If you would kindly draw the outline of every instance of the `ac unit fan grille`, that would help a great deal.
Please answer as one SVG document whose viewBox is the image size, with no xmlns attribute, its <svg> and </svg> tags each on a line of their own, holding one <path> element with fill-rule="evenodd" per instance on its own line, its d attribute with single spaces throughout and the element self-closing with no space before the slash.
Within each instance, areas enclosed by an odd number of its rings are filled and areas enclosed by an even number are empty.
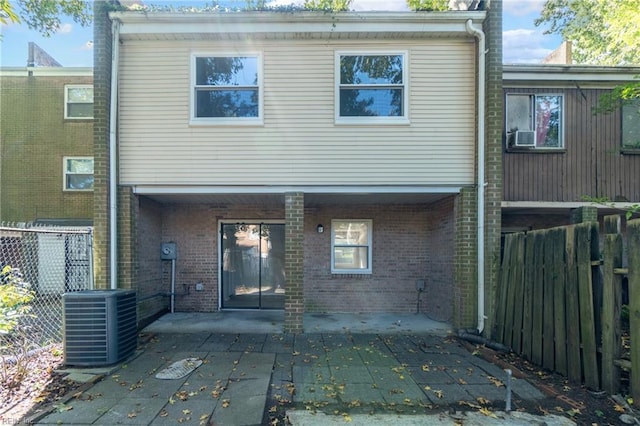
<svg viewBox="0 0 640 426">
<path fill-rule="evenodd" d="M 137 344 L 137 315 L 136 310 L 137 304 L 135 291 L 120 290 L 84 291 L 64 294 L 64 349 L 65 365 L 91 366 L 108 365 L 116 363 L 128 357 L 135 351 Z"/>
</svg>

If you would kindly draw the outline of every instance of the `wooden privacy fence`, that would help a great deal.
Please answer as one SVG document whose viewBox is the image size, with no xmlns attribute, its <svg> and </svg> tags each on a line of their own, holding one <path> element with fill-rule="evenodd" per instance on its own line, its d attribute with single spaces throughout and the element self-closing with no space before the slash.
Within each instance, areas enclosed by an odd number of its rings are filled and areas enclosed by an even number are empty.
<svg viewBox="0 0 640 426">
<path fill-rule="evenodd" d="M 621 216 L 607 216 L 604 225 L 604 237 L 600 239 L 598 222 L 591 222 L 524 233 L 513 233 L 505 236 L 497 296 L 494 339 L 510 348 L 533 363 L 561 374 L 592 389 L 603 389 L 611 393 L 619 393 L 621 369 L 640 372 L 640 219 L 628 221 L 625 237 L 620 232 Z M 629 326 L 625 328 L 631 348 L 623 352 L 621 311 L 623 304 L 623 279 L 626 275 L 628 279 Z M 631 374 L 631 392 L 636 402 L 640 402 L 640 374 Z M 627 257 L 623 259 L 623 248 L 625 240 Z"/>
</svg>

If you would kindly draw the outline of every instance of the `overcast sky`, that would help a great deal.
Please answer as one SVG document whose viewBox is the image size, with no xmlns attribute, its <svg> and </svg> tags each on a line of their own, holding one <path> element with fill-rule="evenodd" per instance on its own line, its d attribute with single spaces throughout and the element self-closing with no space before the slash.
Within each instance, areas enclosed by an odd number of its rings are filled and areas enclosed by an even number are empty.
<svg viewBox="0 0 640 426">
<path fill-rule="evenodd" d="M 48 39 L 20 24 L 1 25 L 3 39 L 0 43 L 0 66 L 25 66 L 28 54 L 28 42 L 33 41 L 46 51 L 62 65 L 71 67 L 78 66 L 89 67 L 93 66 L 93 32 L 91 27 L 82 27 L 68 18 L 64 20 L 59 32 Z M 557 36 L 543 35 L 543 28 L 535 27 L 533 22 L 539 15 L 545 0 L 503 0 L 503 48 L 504 63 L 537 63 L 559 45 L 562 40 Z M 359 11 L 375 10 L 398 11 L 407 11 L 406 0 L 354 0 L 352 9 Z M 288 4 L 298 0 L 278 0 L 279 3 Z M 150 0 L 146 3 L 161 3 Z M 189 0 L 190 5 L 197 2 Z M 176 5 L 177 0 L 170 1 Z M 239 0 L 242 5 L 245 0 Z"/>
</svg>

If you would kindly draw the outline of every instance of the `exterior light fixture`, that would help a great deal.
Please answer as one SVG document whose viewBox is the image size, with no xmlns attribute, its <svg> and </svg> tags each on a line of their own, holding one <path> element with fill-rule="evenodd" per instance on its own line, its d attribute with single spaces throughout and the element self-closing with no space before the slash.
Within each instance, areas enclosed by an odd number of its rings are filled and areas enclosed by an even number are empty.
<svg viewBox="0 0 640 426">
<path fill-rule="evenodd" d="M 318 233 L 322 233 L 324 232 L 324 228 L 322 224 L 318 224 L 316 228 L 317 232 Z"/>
</svg>

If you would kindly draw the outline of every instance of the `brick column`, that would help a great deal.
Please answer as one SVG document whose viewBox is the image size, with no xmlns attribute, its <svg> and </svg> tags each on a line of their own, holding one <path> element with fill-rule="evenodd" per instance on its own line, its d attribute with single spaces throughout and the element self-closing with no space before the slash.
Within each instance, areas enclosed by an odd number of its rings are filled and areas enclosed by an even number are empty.
<svg viewBox="0 0 640 426">
<path fill-rule="evenodd" d="M 94 142 L 93 150 L 94 156 L 94 196 L 93 209 L 94 243 L 93 247 L 94 255 L 94 270 L 95 288 L 100 289 L 109 288 L 110 277 L 109 226 L 109 133 L 110 111 L 112 46 L 111 23 L 108 17 L 111 1 L 95 1 L 94 6 L 94 116 L 93 124 Z"/>
<path fill-rule="evenodd" d="M 289 333 L 303 333 L 304 298 L 304 274 L 303 270 L 304 264 L 304 194 L 299 192 L 285 194 L 285 260 L 286 282 L 284 332 Z"/>
<path fill-rule="evenodd" d="M 593 206 L 584 206 L 571 210 L 571 223 L 576 224 L 588 222 L 598 222 L 598 214 L 597 207 Z"/>
<path fill-rule="evenodd" d="M 486 179 L 485 196 L 485 269 L 485 323 L 484 336 L 491 336 L 493 327 L 497 286 L 500 262 L 501 230 L 501 202 L 503 197 L 502 166 L 502 160 L 503 146 L 502 142 L 503 128 L 503 111 L 502 44 L 502 0 L 492 0 L 490 5 L 484 25 L 487 53 L 485 58 L 486 62 L 486 99 L 485 110 L 486 114 L 485 127 L 485 175 Z"/>
<path fill-rule="evenodd" d="M 459 328 L 475 328 L 477 311 L 477 194 L 475 187 L 467 187 L 462 189 L 455 202 L 455 229 L 454 282 L 453 325 Z"/>
<path fill-rule="evenodd" d="M 126 186 L 118 187 L 118 288 L 135 289 L 137 269 L 138 265 L 137 248 L 137 223 L 138 201 L 137 196 L 133 194 L 131 188 Z"/>
</svg>

